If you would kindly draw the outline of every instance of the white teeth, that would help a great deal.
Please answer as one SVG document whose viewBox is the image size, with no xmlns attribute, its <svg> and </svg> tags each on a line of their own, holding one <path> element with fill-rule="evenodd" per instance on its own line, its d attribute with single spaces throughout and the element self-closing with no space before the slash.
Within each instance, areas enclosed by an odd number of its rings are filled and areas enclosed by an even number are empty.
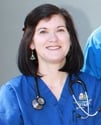
<svg viewBox="0 0 101 125">
<path fill-rule="evenodd" d="M 50 47 L 46 47 L 51 50 L 55 50 L 61 48 L 58 46 L 48 46 Z"/>
</svg>

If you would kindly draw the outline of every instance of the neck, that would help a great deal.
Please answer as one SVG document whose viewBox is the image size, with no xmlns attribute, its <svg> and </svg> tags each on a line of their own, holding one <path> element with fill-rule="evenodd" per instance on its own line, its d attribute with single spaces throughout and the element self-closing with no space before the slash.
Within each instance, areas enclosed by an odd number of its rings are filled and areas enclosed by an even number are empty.
<svg viewBox="0 0 101 125">
<path fill-rule="evenodd" d="M 63 66 L 63 62 L 62 64 L 52 64 L 42 65 L 44 64 L 40 65 L 39 66 L 39 71 L 38 69 L 39 72 L 38 73 L 44 77 L 41 77 L 41 78 L 48 87 L 50 89 L 57 99 L 59 99 L 64 85 L 66 78 L 68 74 L 69 73 L 59 71 L 59 69 Z"/>
<path fill-rule="evenodd" d="M 43 75 L 46 76 L 46 75 L 52 76 L 60 74 L 59 68 L 60 70 L 62 68 L 64 64 L 63 63 L 61 64 L 62 63 L 56 64 L 45 64 L 44 66 L 44 62 L 43 64 L 39 65 L 38 73 Z M 51 74 L 52 75 L 50 75 L 50 74 Z"/>
<path fill-rule="evenodd" d="M 42 79 L 44 82 L 48 87 L 54 95 L 55 96 L 57 100 L 59 100 L 64 86 L 66 78 L 67 78 L 67 73 L 63 72 L 58 72 L 60 71 L 56 72 L 52 72 L 52 74 L 47 74 L 47 75 L 42 77 Z"/>
</svg>

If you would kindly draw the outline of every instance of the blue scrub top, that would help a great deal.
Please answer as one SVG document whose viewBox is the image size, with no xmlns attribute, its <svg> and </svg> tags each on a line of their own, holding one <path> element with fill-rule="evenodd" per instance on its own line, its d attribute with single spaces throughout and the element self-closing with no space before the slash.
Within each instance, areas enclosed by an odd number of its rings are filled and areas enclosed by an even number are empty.
<svg viewBox="0 0 101 125">
<path fill-rule="evenodd" d="M 99 79 L 100 77 L 101 79 L 101 26 L 99 27 L 92 32 L 87 41 L 84 48 L 84 65 L 82 71 L 86 72 L 94 76 Z"/>
<path fill-rule="evenodd" d="M 76 117 L 78 113 L 84 115 L 82 112 L 75 103 L 70 93 L 68 84 L 69 82 L 69 78 L 67 77 L 61 96 L 59 100 L 57 100 L 53 94 L 41 78 L 38 78 L 39 88 L 39 89 L 41 96 L 45 98 L 46 102 L 42 110 L 37 110 L 32 107 L 32 100 L 36 98 L 34 77 L 21 75 L 11 80 L 7 83 L 1 87 L 0 94 L 0 125 L 100 125 L 101 123 L 101 112 L 97 114 L 97 115 L 93 117 L 89 117 L 88 119 L 83 120 L 79 118 Z M 101 81 L 94 78 L 93 77 L 80 72 L 78 75 L 84 81 L 85 81 L 87 87 L 89 100 L 90 106 L 90 113 L 94 113 L 100 106 L 101 108 Z M 79 98 L 80 93 L 82 93 L 82 87 L 78 84 L 74 84 L 74 87 L 73 87 L 77 100 L 80 101 Z M 85 107 L 83 107 L 86 111 L 86 106 L 82 105 Z M 73 76 L 73 79 L 75 79 L 75 76 Z"/>
</svg>

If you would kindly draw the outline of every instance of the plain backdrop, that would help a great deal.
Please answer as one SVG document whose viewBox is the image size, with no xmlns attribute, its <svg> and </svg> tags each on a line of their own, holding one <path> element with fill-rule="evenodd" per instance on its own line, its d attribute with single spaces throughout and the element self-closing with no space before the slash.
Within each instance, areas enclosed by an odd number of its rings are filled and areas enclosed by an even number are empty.
<svg viewBox="0 0 101 125">
<path fill-rule="evenodd" d="M 0 84 L 2 84 L 6 82 L 16 76 L 20 74 L 20 73 L 17 67 L 17 56 L 18 48 L 20 41 L 22 37 L 22 33 L 23 23 L 26 16 L 32 9 L 38 5 L 45 3 L 53 3 L 61 7 L 63 7 L 67 9 L 69 11 L 73 18 L 78 34 L 79 40 L 82 48 L 82 50 L 87 39 L 91 32 L 101 24 L 101 0 L 58 0 L 15 0 L 0 0 Z"/>
</svg>

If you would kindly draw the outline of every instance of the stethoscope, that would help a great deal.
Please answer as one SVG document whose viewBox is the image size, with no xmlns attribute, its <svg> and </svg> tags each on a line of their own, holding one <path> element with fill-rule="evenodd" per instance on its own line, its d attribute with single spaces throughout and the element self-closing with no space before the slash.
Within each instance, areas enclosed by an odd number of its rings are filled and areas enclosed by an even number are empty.
<svg viewBox="0 0 101 125">
<path fill-rule="evenodd" d="M 72 75 L 70 75 L 69 85 L 69 89 L 73 99 L 76 104 L 79 108 L 85 115 L 85 116 L 78 114 L 76 116 L 77 118 L 86 119 L 89 117 L 91 117 L 95 116 L 101 111 L 101 107 L 98 108 L 95 112 L 91 114 L 90 111 L 90 106 L 88 97 L 87 90 L 85 83 L 82 81 L 78 75 L 76 75 L 77 78 L 73 80 L 72 77 Z M 76 98 L 73 88 L 74 83 L 75 84 L 77 84 L 81 85 L 82 89 L 83 89 L 86 101 L 87 109 L 87 111 L 81 106 Z"/>
<path fill-rule="evenodd" d="M 32 104 L 33 108 L 38 110 L 43 109 L 43 108 L 45 104 L 45 99 L 42 97 L 41 96 L 39 91 L 38 80 L 36 76 L 34 77 L 35 79 L 35 85 L 36 97 L 37 98 L 33 99 Z"/>
<path fill-rule="evenodd" d="M 89 110 L 90 109 L 88 96 L 87 91 L 86 85 L 85 84 L 80 78 L 77 74 L 76 77 L 78 77 L 74 80 L 72 79 L 72 75 L 70 75 L 69 84 L 69 89 L 72 97 L 74 101 L 79 108 L 85 115 L 86 116 L 83 116 L 79 114 L 77 114 L 77 117 L 83 119 L 87 119 L 88 117 L 92 117 L 97 115 L 101 110 L 101 107 L 98 108 L 98 110 L 95 110 L 97 111 L 91 114 Z M 37 98 L 33 99 L 32 104 L 33 108 L 37 110 L 39 110 L 43 109 L 44 106 L 46 101 L 45 101 L 44 97 L 41 96 L 39 91 L 38 80 L 36 76 L 35 78 L 35 85 L 36 97 Z M 87 111 L 81 106 L 76 98 L 73 88 L 74 83 L 75 84 L 77 84 L 81 85 L 81 86 L 84 91 L 86 97 Z"/>
</svg>

